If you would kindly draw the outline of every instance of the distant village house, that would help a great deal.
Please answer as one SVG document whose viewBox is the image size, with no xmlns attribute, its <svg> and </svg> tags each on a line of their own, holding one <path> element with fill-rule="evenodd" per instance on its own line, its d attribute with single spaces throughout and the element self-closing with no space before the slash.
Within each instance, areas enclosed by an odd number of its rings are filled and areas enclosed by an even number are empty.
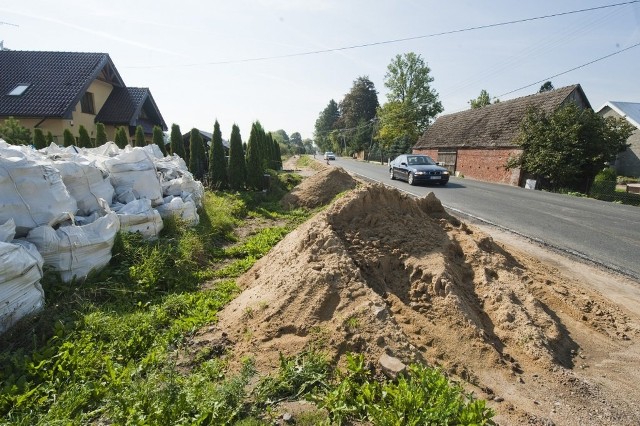
<svg viewBox="0 0 640 426">
<path fill-rule="evenodd" d="M 39 127 L 45 134 L 51 132 L 57 145 L 63 145 L 63 132 L 68 128 L 77 139 L 79 126 L 84 125 L 93 140 L 96 134 L 96 123 L 104 123 L 108 140 L 114 140 L 117 128 L 122 126 L 127 129 L 130 141 L 132 140 L 137 126 L 143 126 L 146 141 L 151 143 L 153 126 L 158 125 L 166 132 L 167 126 L 148 88 L 127 87 L 107 53 L 24 51 L 2 50 L 0 54 L 0 121 L 11 117 L 18 119 L 21 125 L 32 131 Z"/>
</svg>

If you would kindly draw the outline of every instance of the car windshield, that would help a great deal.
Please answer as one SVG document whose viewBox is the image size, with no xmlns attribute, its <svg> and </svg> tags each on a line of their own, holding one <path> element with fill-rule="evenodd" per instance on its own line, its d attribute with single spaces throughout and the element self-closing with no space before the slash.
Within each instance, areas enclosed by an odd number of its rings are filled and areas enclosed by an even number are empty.
<svg viewBox="0 0 640 426">
<path fill-rule="evenodd" d="M 407 161 L 409 165 L 432 165 L 436 164 L 430 157 L 421 155 L 416 155 L 414 156 L 409 156 L 407 157 Z"/>
</svg>

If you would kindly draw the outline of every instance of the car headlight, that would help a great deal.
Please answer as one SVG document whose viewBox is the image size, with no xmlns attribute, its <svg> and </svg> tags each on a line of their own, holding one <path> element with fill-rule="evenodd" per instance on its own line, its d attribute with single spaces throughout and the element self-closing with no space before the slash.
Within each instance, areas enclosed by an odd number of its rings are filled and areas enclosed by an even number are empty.
<svg viewBox="0 0 640 426">
<path fill-rule="evenodd" d="M 426 174 L 426 172 L 420 171 L 416 171 L 415 174 L 417 175 L 421 175 Z"/>
<path fill-rule="evenodd" d="M 449 171 L 444 171 L 443 170 L 442 175 L 449 175 Z"/>
</svg>

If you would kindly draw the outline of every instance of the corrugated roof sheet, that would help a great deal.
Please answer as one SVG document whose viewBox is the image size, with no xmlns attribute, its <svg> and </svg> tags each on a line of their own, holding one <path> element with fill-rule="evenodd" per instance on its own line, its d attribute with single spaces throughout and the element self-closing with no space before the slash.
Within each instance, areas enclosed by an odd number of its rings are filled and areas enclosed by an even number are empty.
<svg viewBox="0 0 640 426">
<path fill-rule="evenodd" d="M 513 146 L 513 142 L 519 132 L 521 121 L 530 107 L 537 107 L 547 112 L 552 112 L 560 106 L 576 91 L 584 99 L 584 103 L 589 106 L 588 101 L 579 85 L 573 85 L 546 92 L 540 93 L 497 103 L 479 108 L 467 110 L 439 117 L 435 121 L 418 140 L 413 149 L 438 148 L 448 148 L 481 147 L 492 148 Z"/>
<path fill-rule="evenodd" d="M 640 103 L 625 102 L 615 101 L 608 101 L 600 110 L 608 106 L 613 109 L 624 118 L 637 128 L 640 129 Z"/>
</svg>

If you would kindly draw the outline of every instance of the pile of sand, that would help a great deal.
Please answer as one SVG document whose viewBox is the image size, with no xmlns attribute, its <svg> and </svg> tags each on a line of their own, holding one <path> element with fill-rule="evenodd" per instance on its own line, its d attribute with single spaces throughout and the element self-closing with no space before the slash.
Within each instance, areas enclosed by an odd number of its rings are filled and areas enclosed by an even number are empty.
<svg viewBox="0 0 640 426">
<path fill-rule="evenodd" d="M 305 180 L 282 198 L 281 203 L 284 207 L 292 209 L 300 207 L 310 209 L 322 206 L 327 204 L 338 194 L 356 187 L 356 182 L 343 168 L 325 167 L 311 178 Z"/>
<path fill-rule="evenodd" d="M 348 194 L 292 232 L 237 281 L 244 291 L 219 314 L 219 324 L 195 338 L 201 342 L 222 342 L 238 361 L 245 355 L 254 356 L 259 371 L 268 372 L 277 367 L 279 354 L 293 355 L 311 346 L 322 349 L 337 363 L 347 351 L 362 353 L 376 366 L 384 353 L 406 363 L 419 361 L 438 366 L 485 392 L 481 397 L 492 399 L 499 392 L 505 399 L 526 372 L 538 375 L 571 369 L 580 350 L 565 322 L 579 322 L 608 341 L 624 341 L 637 334 L 637 328 L 621 310 L 600 296 L 559 275 L 532 259 L 513 255 L 486 235 L 449 216 L 432 193 L 423 199 L 417 200 L 379 185 L 365 185 Z M 341 172 L 331 169 L 319 178 L 340 176 Z M 312 198 L 301 188 L 296 195 L 299 200 Z M 306 181 L 307 187 L 317 191 L 313 176 Z M 513 404 L 501 404 L 512 411 L 524 409 Z"/>
</svg>

